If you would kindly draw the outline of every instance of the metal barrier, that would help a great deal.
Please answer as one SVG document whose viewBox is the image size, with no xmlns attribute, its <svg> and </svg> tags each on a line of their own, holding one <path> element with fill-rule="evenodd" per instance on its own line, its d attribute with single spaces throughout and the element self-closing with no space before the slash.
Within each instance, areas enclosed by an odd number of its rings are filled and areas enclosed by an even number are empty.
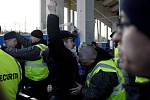
<svg viewBox="0 0 150 100">
<path fill-rule="evenodd" d="M 28 95 L 21 92 L 19 94 L 20 98 L 23 98 L 25 100 L 39 100 L 35 98 Z"/>
</svg>

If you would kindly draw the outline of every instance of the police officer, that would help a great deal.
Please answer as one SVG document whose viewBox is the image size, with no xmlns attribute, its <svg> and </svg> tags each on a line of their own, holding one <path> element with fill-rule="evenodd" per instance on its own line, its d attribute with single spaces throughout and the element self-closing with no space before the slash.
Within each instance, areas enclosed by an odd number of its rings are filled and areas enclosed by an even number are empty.
<svg viewBox="0 0 150 100">
<path fill-rule="evenodd" d="M 13 57 L 6 53 L 2 50 L 0 48 L 0 85 L 1 85 L 4 92 L 5 97 L 6 95 L 6 100 L 16 100 L 16 96 L 18 92 L 18 87 L 20 82 L 22 78 L 22 72 L 21 68 L 19 64 Z"/>
<path fill-rule="evenodd" d="M 149 32 L 150 34 L 149 25 L 150 21 L 149 16 L 150 18 L 150 13 L 146 10 L 150 8 L 149 4 L 150 2 L 149 0 L 122 0 L 121 3 L 121 22 L 123 34 L 116 34 L 116 36 L 120 42 L 121 47 L 122 59 L 124 68 L 129 71 L 135 74 L 136 76 L 135 84 L 130 86 L 127 86 L 129 90 L 128 92 L 127 90 L 127 99 L 132 100 L 144 100 L 142 99 L 149 100 L 150 98 L 149 92 L 150 88 L 150 84 L 149 80 L 150 74 L 150 70 L 149 65 L 150 67 L 149 56 L 149 52 L 150 48 L 149 43 L 150 45 Z"/>
<path fill-rule="evenodd" d="M 104 100 L 108 99 L 113 100 L 125 100 L 125 91 L 122 85 L 125 81 L 122 74 L 120 70 L 115 64 L 111 56 L 107 53 L 108 55 L 103 58 L 103 60 L 99 60 L 97 53 L 94 48 L 90 47 L 84 47 L 80 49 L 79 55 L 81 64 L 87 68 L 89 73 L 88 73 L 85 86 L 83 87 L 79 84 L 77 82 L 78 88 L 74 88 L 70 90 L 72 90 L 72 94 L 77 94 L 75 93 L 81 92 L 84 98 L 84 100 L 97 100 L 101 99 Z M 107 52 L 103 52 L 101 53 L 105 53 Z"/>
<path fill-rule="evenodd" d="M 47 100 L 48 98 L 47 90 L 48 82 L 49 70 L 47 65 L 44 61 L 42 57 L 42 52 L 46 50 L 47 48 L 47 47 L 45 44 L 47 43 L 43 42 L 43 33 L 39 30 L 34 30 L 31 34 L 32 38 L 31 36 L 32 43 L 35 47 L 39 48 L 41 52 L 40 54 L 41 58 L 37 60 L 31 61 L 26 61 L 25 64 L 25 76 L 27 81 L 27 85 L 29 82 L 29 86 L 31 86 L 31 95 L 33 95 L 33 97 L 37 97 L 40 100 Z"/>
<path fill-rule="evenodd" d="M 14 31 L 10 31 L 12 32 L 9 32 L 5 34 L 4 33 L 4 38 L 6 46 L 12 48 L 17 48 L 18 43 L 16 38 L 16 34 L 18 34 Z"/>
<path fill-rule="evenodd" d="M 42 56 L 42 52 L 47 48 L 45 41 L 43 39 L 43 33 L 39 30 L 34 30 L 31 34 L 32 37 L 30 38 L 33 40 L 28 42 L 27 40 L 15 33 L 13 36 L 11 33 L 7 33 L 7 35 L 5 35 L 5 39 L 8 46 L 9 47 L 4 50 L 16 58 L 20 60 L 25 60 L 25 82 L 24 82 L 26 87 L 31 87 L 29 96 L 30 95 L 39 99 L 46 100 L 47 98 L 47 91 L 48 79 L 49 71 L 47 66 L 45 62 L 43 61 Z M 17 49 L 12 49 L 14 48 L 17 43 L 26 44 L 31 44 L 30 42 L 32 42 L 32 46 L 31 45 L 27 48 Z M 12 41 L 17 41 L 13 43 L 12 42 Z M 21 42 L 25 42 L 26 43 L 21 43 Z M 14 44 L 16 44 L 15 45 L 11 45 Z M 10 47 L 12 48 L 9 48 Z"/>
<path fill-rule="evenodd" d="M 122 59 L 120 59 L 121 55 L 120 50 L 120 44 L 121 44 L 119 40 L 120 35 L 121 37 L 122 31 L 122 27 L 120 23 L 118 23 L 117 26 L 117 28 L 115 32 L 111 34 L 111 36 L 115 46 L 114 47 L 114 58 L 115 62 L 119 67 L 122 71 L 125 78 L 126 85 L 127 84 L 132 84 L 133 83 L 134 85 L 135 81 L 135 75 L 131 72 L 127 71 L 124 69 L 123 68 L 122 63 Z M 117 37 L 115 36 L 118 35 Z"/>
</svg>

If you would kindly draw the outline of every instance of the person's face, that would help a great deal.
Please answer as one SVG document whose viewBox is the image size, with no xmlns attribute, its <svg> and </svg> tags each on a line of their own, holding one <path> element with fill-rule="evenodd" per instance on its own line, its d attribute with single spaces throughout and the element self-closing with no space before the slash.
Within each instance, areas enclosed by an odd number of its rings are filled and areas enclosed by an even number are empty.
<svg viewBox="0 0 150 100">
<path fill-rule="evenodd" d="M 91 46 L 94 48 L 96 48 L 96 45 L 92 44 Z"/>
<path fill-rule="evenodd" d="M 70 49 L 74 48 L 74 45 L 73 38 L 68 38 L 68 39 L 64 41 L 64 44 L 66 48 Z"/>
<path fill-rule="evenodd" d="M 113 36 L 112 38 L 113 42 L 121 44 L 119 43 L 121 42 L 120 39 L 122 36 L 122 29 L 119 25 L 117 28 L 117 30 Z"/>
<path fill-rule="evenodd" d="M 31 36 L 31 39 L 32 43 L 35 43 L 40 41 L 41 40 L 35 37 Z"/>
<path fill-rule="evenodd" d="M 123 65 L 125 69 L 133 72 L 138 75 L 146 76 L 150 76 L 150 60 L 149 62 L 150 56 L 150 39 L 147 37 L 133 25 L 127 23 L 129 23 L 129 22 L 127 17 L 124 12 L 121 12 L 121 21 L 123 28 L 122 33 L 119 37 L 119 34 L 116 34 L 116 35 L 118 38 L 120 45 L 120 50 L 122 57 L 121 55 Z"/>
<path fill-rule="evenodd" d="M 8 47 L 15 48 L 17 44 L 17 42 L 16 38 L 12 38 L 14 39 L 10 39 L 6 40 L 6 46 Z"/>
</svg>

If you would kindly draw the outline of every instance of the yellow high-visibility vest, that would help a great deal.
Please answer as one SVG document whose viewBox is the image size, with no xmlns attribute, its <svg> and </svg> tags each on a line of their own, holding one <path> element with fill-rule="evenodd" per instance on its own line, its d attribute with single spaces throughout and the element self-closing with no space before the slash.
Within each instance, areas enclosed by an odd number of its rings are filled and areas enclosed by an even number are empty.
<svg viewBox="0 0 150 100">
<path fill-rule="evenodd" d="M 117 65 L 118 65 L 119 53 L 119 52 L 118 48 L 114 48 L 114 60 Z"/>
<path fill-rule="evenodd" d="M 113 91 L 110 96 L 107 100 L 126 100 L 126 96 L 125 89 L 123 87 L 124 82 L 125 84 L 125 80 L 122 73 L 119 68 L 116 67 L 116 65 L 112 59 L 109 60 L 103 61 L 101 61 L 99 62 L 88 75 L 87 78 L 86 83 L 87 87 L 90 87 L 91 80 L 94 75 L 95 75 L 101 70 L 105 72 L 115 72 L 117 74 L 119 83 L 116 87 L 113 88 Z"/>
<path fill-rule="evenodd" d="M 135 82 L 138 83 L 145 83 L 150 82 L 150 79 L 143 77 L 136 76 Z"/>
<path fill-rule="evenodd" d="M 0 49 L 0 85 L 1 85 L 5 95 L 7 99 L 8 100 L 16 100 L 16 95 L 18 91 L 18 86 L 22 78 L 22 72 L 20 64 L 11 56 Z"/>
<path fill-rule="evenodd" d="M 25 76 L 29 79 L 33 80 L 34 81 L 39 81 L 44 79 L 48 77 L 49 73 L 49 70 L 47 64 L 44 62 L 42 56 L 41 59 L 34 61 L 26 61 L 25 64 Z M 41 54 L 43 50 L 44 51 L 47 47 L 46 45 L 42 44 L 37 44 L 39 45 L 34 45 L 41 49 Z"/>
</svg>

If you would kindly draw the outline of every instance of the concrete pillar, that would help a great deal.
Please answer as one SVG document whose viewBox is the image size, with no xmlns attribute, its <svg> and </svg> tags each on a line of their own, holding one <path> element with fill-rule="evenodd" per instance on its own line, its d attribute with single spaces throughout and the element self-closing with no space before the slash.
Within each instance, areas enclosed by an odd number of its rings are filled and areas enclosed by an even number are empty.
<svg viewBox="0 0 150 100">
<path fill-rule="evenodd" d="M 99 41 L 101 41 L 101 21 L 99 21 Z"/>
<path fill-rule="evenodd" d="M 85 42 L 89 43 L 94 40 L 94 0 L 77 0 L 77 13 L 78 11 L 77 20 L 77 25 L 78 23 L 77 27 L 79 30 L 80 34 L 81 42 Z"/>
<path fill-rule="evenodd" d="M 71 0 L 68 0 L 68 21 L 66 22 L 71 23 Z M 68 25 L 68 31 L 71 31 L 71 25 L 72 24 Z"/>
<path fill-rule="evenodd" d="M 54 14 L 58 15 L 60 20 L 60 24 L 64 24 L 64 0 L 46 0 L 46 16 L 49 14 Z"/>
<path fill-rule="evenodd" d="M 41 5 L 40 6 L 41 9 L 40 10 L 41 17 L 40 15 L 40 22 L 41 26 L 40 24 L 41 28 L 40 26 L 41 30 L 47 29 L 46 28 L 46 16 L 47 18 L 46 13 L 46 0 L 40 0 L 41 4 L 40 2 Z"/>
<path fill-rule="evenodd" d="M 108 26 L 106 26 L 106 37 L 108 43 Z"/>
<path fill-rule="evenodd" d="M 1 25 L 0 27 L 0 35 L 1 33 Z"/>
<path fill-rule="evenodd" d="M 41 30 L 46 29 L 47 25 L 46 26 L 47 19 L 47 15 L 50 14 L 55 14 L 59 16 L 60 20 L 60 24 L 64 24 L 64 0 L 40 0 L 41 2 L 41 6 L 40 4 L 41 8 L 41 12 L 40 10 L 41 16 L 40 20 L 41 19 L 40 23 L 41 21 Z"/>
<path fill-rule="evenodd" d="M 60 24 L 64 24 L 64 0 L 56 0 L 57 2 L 56 13 L 59 17 L 60 21 L 59 19 L 60 23 Z"/>
<path fill-rule="evenodd" d="M 97 39 L 97 43 L 99 40 L 99 21 L 97 19 L 97 37 L 98 35 Z"/>
<path fill-rule="evenodd" d="M 117 29 L 117 23 L 119 22 L 115 21 L 114 21 L 112 25 L 112 32 L 115 32 Z"/>
<path fill-rule="evenodd" d="M 66 22 L 71 23 L 71 12 L 69 8 L 68 9 L 68 21 Z M 68 31 L 71 31 L 71 27 L 72 26 L 68 25 Z"/>
<path fill-rule="evenodd" d="M 72 12 L 72 23 L 74 27 L 74 9 Z"/>
<path fill-rule="evenodd" d="M 121 8 L 120 10 L 121 0 L 119 0 L 119 15 L 120 17 Z"/>
<path fill-rule="evenodd" d="M 98 43 L 100 39 L 100 25 L 99 21 L 100 23 L 99 19 L 97 23 L 98 29 Z"/>
</svg>

